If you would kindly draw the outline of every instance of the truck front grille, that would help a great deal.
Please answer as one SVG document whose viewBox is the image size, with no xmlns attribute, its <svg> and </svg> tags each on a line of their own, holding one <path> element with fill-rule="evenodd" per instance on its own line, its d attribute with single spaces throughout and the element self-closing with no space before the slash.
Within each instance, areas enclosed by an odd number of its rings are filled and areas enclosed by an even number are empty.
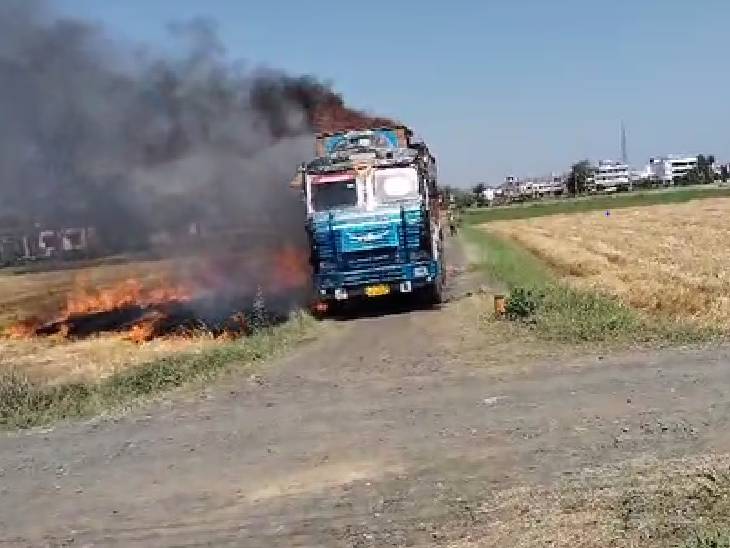
<svg viewBox="0 0 730 548">
<path fill-rule="evenodd" d="M 381 283 L 391 283 L 400 281 L 406 278 L 405 274 L 404 267 L 396 265 L 367 270 L 342 272 L 342 284 L 347 287 Z"/>
<path fill-rule="evenodd" d="M 379 249 L 346 253 L 344 255 L 345 268 L 349 270 L 355 270 L 372 267 L 393 265 L 397 264 L 399 260 L 397 248 L 384 248 Z"/>
</svg>

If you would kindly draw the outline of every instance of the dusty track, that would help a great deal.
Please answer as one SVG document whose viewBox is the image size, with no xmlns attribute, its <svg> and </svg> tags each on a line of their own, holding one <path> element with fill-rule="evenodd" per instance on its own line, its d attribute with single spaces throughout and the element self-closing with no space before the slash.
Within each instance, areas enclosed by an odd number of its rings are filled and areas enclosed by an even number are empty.
<svg viewBox="0 0 730 548">
<path fill-rule="evenodd" d="M 330 334 L 291 356 L 264 368 L 256 378 L 229 379 L 197 396 L 176 396 L 170 401 L 120 418 L 59 426 L 52 430 L 0 436 L 0 545 L 118 545 L 345 546 L 432 545 L 482 530 L 473 509 L 494 491 L 520 484 L 542 483 L 588 467 L 644 455 L 679 456 L 712 450 L 728 451 L 727 430 L 730 417 L 728 350 L 639 353 L 607 358 L 530 358 L 528 366 L 512 367 L 506 354 L 503 365 L 479 366 L 491 349 L 457 300 L 436 311 L 422 310 L 333 324 Z M 457 296 L 472 283 L 464 274 L 451 289 Z M 515 355 L 524 352 L 528 343 L 514 342 Z"/>
</svg>

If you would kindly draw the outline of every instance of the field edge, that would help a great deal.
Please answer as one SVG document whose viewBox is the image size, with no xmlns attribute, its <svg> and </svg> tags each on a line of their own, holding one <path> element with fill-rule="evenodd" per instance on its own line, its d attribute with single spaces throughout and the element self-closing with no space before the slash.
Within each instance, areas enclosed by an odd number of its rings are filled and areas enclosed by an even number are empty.
<svg viewBox="0 0 730 548">
<path fill-rule="evenodd" d="M 298 345 L 314 339 L 320 326 L 308 313 L 298 312 L 282 325 L 265 329 L 255 334 L 196 352 L 187 352 L 165 356 L 114 374 L 96 383 L 77 382 L 52 385 L 31 381 L 21 372 L 12 369 L 0 373 L 0 430 L 23 429 L 51 424 L 57 421 L 89 417 L 132 408 L 181 388 L 194 387 L 196 383 L 209 382 L 231 372 L 241 373 L 253 369 L 255 365 L 283 354 Z"/>
<path fill-rule="evenodd" d="M 519 309 L 510 316 L 534 331 L 542 338 L 573 344 L 617 344 L 623 346 L 647 346 L 692 344 L 720 342 L 725 338 L 721 330 L 696 326 L 688 322 L 679 322 L 652 317 L 628 306 L 615 297 L 597 292 L 572 287 L 562 281 L 552 267 L 530 251 L 513 241 L 490 232 L 487 225 L 463 227 L 462 237 L 472 267 L 480 271 L 494 284 L 504 289 L 519 305 Z"/>
<path fill-rule="evenodd" d="M 493 221 L 517 220 L 531 218 L 554 215 L 645 206 L 683 203 L 696 200 L 715 198 L 730 198 L 730 187 L 711 187 L 709 188 L 684 188 L 668 190 L 661 190 L 639 191 L 632 193 L 581 197 L 542 202 L 538 201 L 515 205 L 470 209 L 465 211 L 464 220 L 466 225 L 476 225 Z"/>
</svg>

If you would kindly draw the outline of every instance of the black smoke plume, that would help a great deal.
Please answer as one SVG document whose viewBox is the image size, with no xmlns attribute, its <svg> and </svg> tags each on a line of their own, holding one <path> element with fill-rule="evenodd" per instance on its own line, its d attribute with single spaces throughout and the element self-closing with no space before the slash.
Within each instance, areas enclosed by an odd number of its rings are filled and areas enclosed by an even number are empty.
<svg viewBox="0 0 730 548">
<path fill-rule="evenodd" d="M 342 99 L 313 77 L 289 77 L 272 71 L 246 70 L 241 63 L 230 61 L 210 22 L 199 20 L 170 26 L 170 32 L 179 40 L 184 54 L 168 57 L 154 55 L 139 48 L 116 48 L 99 27 L 83 21 L 55 17 L 43 1 L 1 0 L 0 13 L 0 219 L 26 227 L 94 226 L 109 251 L 148 246 L 152 234 L 185 231 L 192 222 L 217 229 L 237 227 L 258 237 L 301 238 L 301 199 L 287 187 L 299 163 L 311 156 L 316 112 L 324 105 L 342 105 Z"/>
</svg>

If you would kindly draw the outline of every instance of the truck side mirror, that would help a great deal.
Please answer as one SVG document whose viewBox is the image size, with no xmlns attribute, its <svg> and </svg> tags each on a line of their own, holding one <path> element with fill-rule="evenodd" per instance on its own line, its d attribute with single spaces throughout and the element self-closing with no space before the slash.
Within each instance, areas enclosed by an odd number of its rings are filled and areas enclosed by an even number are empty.
<svg viewBox="0 0 730 548">
<path fill-rule="evenodd" d="M 302 190 L 303 186 L 305 169 L 303 165 L 298 167 L 297 172 L 292 180 L 290 181 L 289 186 L 290 188 Z"/>
</svg>

